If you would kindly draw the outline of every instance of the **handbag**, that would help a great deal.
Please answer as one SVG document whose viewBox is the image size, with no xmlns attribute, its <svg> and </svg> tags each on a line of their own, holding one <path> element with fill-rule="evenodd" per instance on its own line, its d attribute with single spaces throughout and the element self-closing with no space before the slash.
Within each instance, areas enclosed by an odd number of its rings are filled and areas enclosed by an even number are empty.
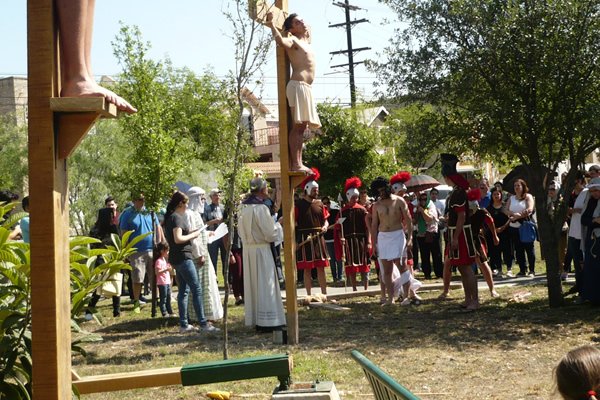
<svg viewBox="0 0 600 400">
<path fill-rule="evenodd" d="M 521 222 L 519 229 L 519 238 L 522 243 L 533 243 L 537 238 L 537 228 L 535 223 L 529 219 L 528 219 Z"/>
<path fill-rule="evenodd" d="M 122 287 L 122 283 L 123 275 L 121 272 L 117 272 L 110 276 L 108 280 L 104 282 L 101 288 L 101 292 L 105 297 L 120 296 Z"/>
</svg>

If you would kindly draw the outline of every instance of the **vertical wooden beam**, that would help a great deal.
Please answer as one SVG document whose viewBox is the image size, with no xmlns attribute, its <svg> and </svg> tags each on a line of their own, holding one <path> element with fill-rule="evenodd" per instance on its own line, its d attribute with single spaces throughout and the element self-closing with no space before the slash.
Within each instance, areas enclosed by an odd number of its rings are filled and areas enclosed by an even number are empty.
<svg viewBox="0 0 600 400">
<path fill-rule="evenodd" d="M 295 239 L 295 221 L 293 197 L 294 188 L 289 170 L 290 166 L 289 155 L 288 134 L 290 127 L 290 114 L 286 98 L 286 86 L 290 76 L 290 65 L 284 48 L 279 46 L 276 49 L 277 63 L 278 99 L 281 173 L 284 241 L 284 247 L 286 298 L 288 337 L 288 344 L 297 344 L 299 340 L 298 308 L 296 287 L 297 275 L 295 255 L 296 244 Z M 288 0 L 275 0 L 275 6 L 288 13 Z"/>
<path fill-rule="evenodd" d="M 67 170 L 66 161 L 57 159 L 56 136 L 53 112 L 50 108 L 50 98 L 58 95 L 60 89 L 57 66 L 57 43 L 52 0 L 28 0 L 28 88 L 29 172 L 31 232 L 32 336 L 33 370 L 33 394 L 35 399 L 51 399 L 62 400 L 71 398 L 71 355 L 69 263 L 68 235 L 69 231 L 68 214 Z"/>
</svg>

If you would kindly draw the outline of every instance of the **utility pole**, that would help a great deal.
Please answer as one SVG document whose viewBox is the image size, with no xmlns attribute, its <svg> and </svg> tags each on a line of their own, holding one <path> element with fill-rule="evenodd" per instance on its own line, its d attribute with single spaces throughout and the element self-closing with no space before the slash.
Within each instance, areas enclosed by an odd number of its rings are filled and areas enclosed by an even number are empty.
<svg viewBox="0 0 600 400">
<path fill-rule="evenodd" d="M 346 26 L 347 44 L 347 50 L 343 50 L 331 52 L 329 53 L 333 55 L 342 54 L 346 53 L 348 58 L 348 64 L 341 64 L 332 66 L 331 68 L 335 68 L 339 67 L 348 66 L 349 74 L 351 107 L 354 108 L 356 104 L 356 89 L 354 75 L 354 65 L 363 63 L 365 61 L 354 62 L 354 53 L 365 50 L 370 50 L 370 47 L 353 48 L 352 43 L 352 37 L 351 28 L 356 24 L 366 22 L 370 22 L 366 19 L 350 21 L 350 11 L 360 10 L 361 8 L 349 4 L 349 0 L 345 0 L 345 2 L 335 2 L 334 5 L 345 9 L 345 16 L 346 21 L 344 23 L 332 24 L 328 26 L 331 28 L 343 26 Z"/>
</svg>

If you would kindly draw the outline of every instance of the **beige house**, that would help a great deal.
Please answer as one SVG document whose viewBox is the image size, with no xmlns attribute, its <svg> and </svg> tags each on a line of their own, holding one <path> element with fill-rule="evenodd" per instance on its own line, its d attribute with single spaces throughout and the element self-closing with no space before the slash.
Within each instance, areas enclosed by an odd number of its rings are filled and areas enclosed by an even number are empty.
<svg viewBox="0 0 600 400">
<path fill-rule="evenodd" d="M 12 76 L 10 77 L 0 78 L 0 115 L 9 115 L 13 116 L 14 120 L 18 125 L 25 124 L 27 120 L 28 98 L 27 77 L 16 77 Z"/>
</svg>

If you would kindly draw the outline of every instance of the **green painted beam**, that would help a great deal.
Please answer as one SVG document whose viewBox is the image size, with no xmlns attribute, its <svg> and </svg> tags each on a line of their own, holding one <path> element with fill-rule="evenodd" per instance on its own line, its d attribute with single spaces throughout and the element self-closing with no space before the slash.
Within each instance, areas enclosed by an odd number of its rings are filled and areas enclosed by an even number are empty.
<svg viewBox="0 0 600 400">
<path fill-rule="evenodd" d="M 181 368 L 181 380 L 183 386 L 187 386 L 221 382 L 270 377 L 277 377 L 280 382 L 280 390 L 286 390 L 291 381 L 291 356 L 284 354 L 263 356 L 238 359 L 217 361 L 195 364 L 186 365 Z"/>
</svg>

